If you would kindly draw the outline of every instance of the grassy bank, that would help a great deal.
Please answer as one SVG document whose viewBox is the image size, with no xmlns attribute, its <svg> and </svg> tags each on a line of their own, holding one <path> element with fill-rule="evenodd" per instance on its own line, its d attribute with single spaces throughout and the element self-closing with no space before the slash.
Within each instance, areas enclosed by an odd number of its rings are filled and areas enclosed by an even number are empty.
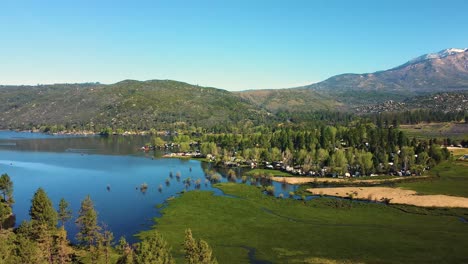
<svg viewBox="0 0 468 264">
<path fill-rule="evenodd" d="M 414 190 L 422 194 L 441 194 L 457 196 L 468 197 L 468 162 L 458 161 L 444 161 L 430 171 L 430 175 L 433 176 L 430 180 L 407 183 L 401 183 L 396 186 L 413 190 Z"/>
<path fill-rule="evenodd" d="M 460 263 L 468 261 L 466 250 L 468 246 L 468 225 L 452 215 L 460 215 L 468 219 L 468 210 L 444 210 L 444 214 L 433 214 L 428 210 L 421 214 L 391 206 L 325 198 L 321 198 L 306 202 L 289 199 L 279 199 L 264 195 L 255 187 L 238 184 L 220 184 L 219 187 L 226 193 L 240 198 L 214 196 L 209 192 L 194 191 L 186 193 L 170 202 L 168 207 L 163 210 L 164 216 L 157 220 L 156 227 L 170 243 L 179 262 L 183 264 L 183 255 L 182 248 L 184 229 L 191 228 L 195 236 L 206 240 L 213 248 L 216 256 L 220 263 L 249 263 L 247 246 L 256 249 L 255 259 L 280 263 L 332 263 L 336 262 L 343 263 Z M 147 235 L 149 231 L 140 235 Z"/>
</svg>

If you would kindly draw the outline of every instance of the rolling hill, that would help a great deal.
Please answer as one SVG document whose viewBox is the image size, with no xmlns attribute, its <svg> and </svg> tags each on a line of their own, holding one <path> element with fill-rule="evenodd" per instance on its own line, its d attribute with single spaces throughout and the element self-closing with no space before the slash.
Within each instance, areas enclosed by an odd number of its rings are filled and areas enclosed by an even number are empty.
<svg viewBox="0 0 468 264">
<path fill-rule="evenodd" d="M 251 120 L 255 121 L 268 116 L 265 111 L 246 102 L 234 94 L 224 90 L 197 86 L 175 81 L 163 80 L 140 81 L 127 80 L 110 85 L 94 84 L 65 84 L 30 86 L 0 86 L 0 128 L 27 128 L 36 127 L 43 124 L 61 124 L 70 127 L 90 128 L 95 127 L 103 128 L 108 127 L 145 130 L 153 127 L 158 128 L 166 128 L 175 123 L 212 127 L 220 124 Z"/>
</svg>

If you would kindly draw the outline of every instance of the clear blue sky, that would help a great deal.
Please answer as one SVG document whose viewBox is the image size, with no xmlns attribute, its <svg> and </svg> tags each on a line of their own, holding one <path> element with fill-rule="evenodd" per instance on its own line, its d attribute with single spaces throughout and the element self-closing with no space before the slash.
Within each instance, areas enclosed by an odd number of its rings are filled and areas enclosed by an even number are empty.
<svg viewBox="0 0 468 264">
<path fill-rule="evenodd" d="M 452 47 L 468 48 L 468 1 L 371 0 L 367 1 L 351 0 L 334 1 L 330 0 L 281 1 L 267 0 L 206 1 L 202 0 L 135 1 L 63 0 L 56 1 L 40 0 L 0 0 L 0 84 L 26 84 L 76 82 L 93 82 L 112 83 L 125 79 L 147 80 L 152 79 L 170 79 L 231 90 L 292 87 L 319 81 L 340 73 L 363 73 L 392 68 L 420 55 Z"/>
</svg>

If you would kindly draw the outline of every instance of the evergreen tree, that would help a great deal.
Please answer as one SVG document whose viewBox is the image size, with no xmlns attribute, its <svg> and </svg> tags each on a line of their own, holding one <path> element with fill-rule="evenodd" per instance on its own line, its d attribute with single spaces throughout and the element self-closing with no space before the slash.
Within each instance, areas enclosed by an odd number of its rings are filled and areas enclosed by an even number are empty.
<svg viewBox="0 0 468 264">
<path fill-rule="evenodd" d="M 26 237 L 22 235 L 18 235 L 17 234 L 15 244 L 16 242 L 15 259 L 16 263 L 29 264 L 34 264 L 47 263 L 42 258 L 41 250 L 40 249 L 37 245 L 38 244 L 34 242 L 27 237 Z"/>
<path fill-rule="evenodd" d="M 13 183 L 10 178 L 8 174 L 2 174 L 0 177 L 0 194 L 4 197 L 0 198 L 0 202 L 3 200 L 5 202 L 10 206 L 14 203 L 13 196 Z"/>
<path fill-rule="evenodd" d="M 187 229 L 185 232 L 184 248 L 185 250 L 185 258 L 188 264 L 217 264 L 217 260 L 212 256 L 212 251 L 207 242 L 201 240 L 197 241 L 193 238 L 191 230 Z"/>
<path fill-rule="evenodd" d="M 112 250 L 113 242 L 114 238 L 113 233 L 109 230 L 108 230 L 107 226 L 104 225 L 104 231 L 100 237 L 101 241 L 100 245 L 101 245 L 104 256 L 105 257 L 104 262 L 106 264 L 110 262 L 110 254 Z"/>
<path fill-rule="evenodd" d="M 76 219 L 76 223 L 79 229 L 76 237 L 79 242 L 84 246 L 89 248 L 90 247 L 97 244 L 99 236 L 100 227 L 97 224 L 97 213 L 94 208 L 93 202 L 89 195 L 82 201 L 81 205 L 78 218 Z"/>
<path fill-rule="evenodd" d="M 11 218 L 12 211 L 10 206 L 7 205 L 9 204 L 2 202 L 0 202 L 0 230 L 3 230 L 5 223 L 10 216 Z"/>
<path fill-rule="evenodd" d="M 4 232 L 0 232 L 0 263 L 4 264 L 8 264 L 19 263 L 16 260 L 15 254 L 16 246 L 15 244 L 16 236 L 12 231 L 2 231 Z"/>
<path fill-rule="evenodd" d="M 54 237 L 58 220 L 57 213 L 52 206 L 52 202 L 42 188 L 39 188 L 34 195 L 31 203 L 31 207 L 29 212 L 31 219 L 31 230 L 29 238 L 36 242 L 40 250 L 42 261 L 49 263 L 53 263 L 54 253 Z"/>
<path fill-rule="evenodd" d="M 57 231 L 54 237 L 54 263 L 60 264 L 71 263 L 71 254 L 73 253 L 73 249 L 69 244 L 69 242 L 67 238 L 67 233 L 64 227 L 62 225 Z"/>
<path fill-rule="evenodd" d="M 62 225 L 63 227 L 66 221 L 67 222 L 70 218 L 71 220 L 72 212 L 69 208 L 69 205 L 67 201 L 63 198 L 62 198 L 59 203 L 58 218 Z"/>
<path fill-rule="evenodd" d="M 125 250 L 125 249 L 128 245 L 128 243 L 125 238 L 125 237 L 121 236 L 118 242 L 118 246 L 117 244 L 116 249 L 119 254 L 123 254 Z"/>
<path fill-rule="evenodd" d="M 137 264 L 171 264 L 175 263 L 170 253 L 170 249 L 166 242 L 159 233 L 155 232 L 149 237 L 140 242 L 137 247 L 135 257 Z"/>
<path fill-rule="evenodd" d="M 187 229 L 185 232 L 184 246 L 185 254 L 185 258 L 188 264 L 195 264 L 198 258 L 197 245 L 196 241 L 193 237 L 192 234 L 191 229 Z"/>
<path fill-rule="evenodd" d="M 52 229 L 56 227 L 58 221 L 57 217 L 57 213 L 54 209 L 51 201 L 44 190 L 41 188 L 39 188 L 34 195 L 32 200 L 31 207 L 29 211 L 29 214 L 31 218 L 33 226 L 43 226 L 48 229 Z"/>
<path fill-rule="evenodd" d="M 122 256 L 118 259 L 117 264 L 134 264 L 135 262 L 134 257 L 134 253 L 133 249 L 128 243 L 124 237 L 121 237 L 119 241 L 119 245 L 117 246 L 117 250 Z"/>
<path fill-rule="evenodd" d="M 198 251 L 199 254 L 197 263 L 202 264 L 217 264 L 217 260 L 212 256 L 212 250 L 208 244 L 208 243 L 203 240 L 199 240 L 197 243 Z"/>
</svg>

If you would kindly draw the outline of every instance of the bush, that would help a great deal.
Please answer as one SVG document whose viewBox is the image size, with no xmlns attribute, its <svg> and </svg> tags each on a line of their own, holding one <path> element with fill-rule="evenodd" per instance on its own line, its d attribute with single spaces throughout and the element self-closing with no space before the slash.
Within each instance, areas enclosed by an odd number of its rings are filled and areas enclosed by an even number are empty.
<svg viewBox="0 0 468 264">
<path fill-rule="evenodd" d="M 274 186 L 268 186 L 265 188 L 265 192 L 266 191 L 268 195 L 274 195 L 275 190 Z"/>
</svg>

